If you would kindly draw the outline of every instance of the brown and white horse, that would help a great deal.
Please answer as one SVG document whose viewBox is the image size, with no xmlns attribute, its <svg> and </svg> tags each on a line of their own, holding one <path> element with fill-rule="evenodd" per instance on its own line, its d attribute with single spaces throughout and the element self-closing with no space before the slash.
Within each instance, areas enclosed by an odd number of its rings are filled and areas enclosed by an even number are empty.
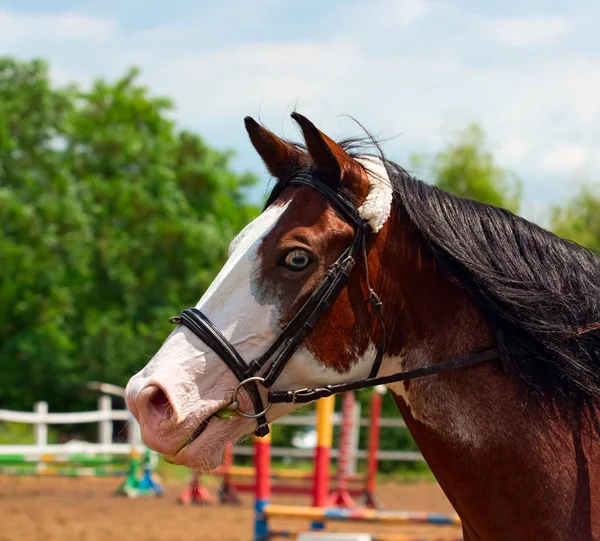
<svg viewBox="0 0 600 541">
<path fill-rule="evenodd" d="M 286 184 L 298 172 L 312 177 L 353 202 L 371 230 L 365 246 L 371 285 L 381 299 L 387 336 L 380 375 L 392 374 L 454 359 L 491 346 L 499 350 L 500 359 L 454 371 L 390 385 L 399 409 L 424 457 L 461 518 L 466 540 L 600 540 L 600 448 L 596 411 L 600 389 L 600 261 L 587 251 L 503 210 L 456 197 L 418 181 L 386 159 L 358 154 L 353 143 L 335 143 L 299 114 L 293 115 L 303 131 L 305 147 L 280 139 L 248 117 L 245 124 L 253 144 L 277 182 L 265 211 L 233 240 L 228 261 L 197 305 L 247 362 L 261 356 L 320 283 L 329 267 L 352 242 L 355 231 L 320 192 L 307 185 Z M 183 324 L 177 327 L 146 367 L 128 382 L 126 401 L 140 424 L 145 443 L 173 462 L 207 470 L 219 465 L 224 445 L 254 431 L 255 421 L 237 416 L 222 420 L 213 415 L 229 403 L 239 380 L 220 357 Z M 369 376 L 381 331 L 367 302 L 368 291 L 361 259 L 331 307 L 297 349 L 272 389 L 284 390 L 361 380 Z M 294 409 L 294 405 L 276 405 L 267 412 L 269 421 Z M 254 403 L 244 388 L 239 397 L 240 409 L 252 412 Z M 268 399 L 266 389 L 259 389 L 264 402 Z"/>
</svg>

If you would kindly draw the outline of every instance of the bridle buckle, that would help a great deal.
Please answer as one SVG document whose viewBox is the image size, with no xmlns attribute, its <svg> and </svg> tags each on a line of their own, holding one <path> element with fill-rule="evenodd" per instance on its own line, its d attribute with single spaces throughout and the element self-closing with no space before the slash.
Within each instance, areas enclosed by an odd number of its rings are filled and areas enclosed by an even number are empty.
<svg viewBox="0 0 600 541">
<path fill-rule="evenodd" d="M 379 297 L 372 288 L 371 290 L 370 288 L 369 294 L 368 301 L 377 312 L 381 312 L 381 311 L 383 307 L 383 303 Z"/>
<path fill-rule="evenodd" d="M 307 388 L 301 388 L 303 389 L 294 390 L 292 393 L 292 398 L 291 403 L 293 404 L 297 404 L 297 398 L 299 394 L 308 392 L 310 390 Z"/>
</svg>

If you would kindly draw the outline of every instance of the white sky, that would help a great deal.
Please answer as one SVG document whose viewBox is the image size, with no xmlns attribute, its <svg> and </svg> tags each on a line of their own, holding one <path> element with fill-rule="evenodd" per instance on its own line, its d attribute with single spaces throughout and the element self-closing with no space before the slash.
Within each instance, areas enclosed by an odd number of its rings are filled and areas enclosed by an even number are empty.
<svg viewBox="0 0 600 541">
<path fill-rule="evenodd" d="M 42 57 L 50 63 L 57 84 L 75 80 L 85 83 L 98 76 L 117 78 L 132 64 L 142 68 L 142 79 L 156 93 L 174 99 L 178 123 L 199 132 L 210 145 L 236 150 L 235 168 L 257 172 L 264 181 L 254 195 L 262 195 L 268 177 L 244 134 L 243 117 L 248 114 L 259 118 L 276 133 L 293 138 L 299 137 L 288 115 L 295 107 L 333 137 L 356 135 L 359 129 L 344 115 L 352 115 L 378 135 L 398 136 L 384 146 L 389 157 L 407 166 L 411 153 L 433 153 L 469 122 L 480 122 L 499 164 L 516 172 L 524 182 L 527 202 L 522 214 L 542 222 L 549 205 L 564 201 L 582 180 L 600 181 L 600 2 L 536 0 L 521 1 L 341 0 L 289 2 L 270 0 L 204 2 L 188 0 L 164 2 L 118 1 L 23 0 L 0 2 L 0 52 L 21 58 Z M 412 171 L 427 180 L 428 171 Z"/>
</svg>

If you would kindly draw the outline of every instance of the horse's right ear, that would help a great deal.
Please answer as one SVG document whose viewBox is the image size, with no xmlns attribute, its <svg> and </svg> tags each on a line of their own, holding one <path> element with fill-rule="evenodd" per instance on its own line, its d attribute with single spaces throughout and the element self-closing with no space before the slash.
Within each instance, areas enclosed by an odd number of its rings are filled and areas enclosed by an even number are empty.
<svg viewBox="0 0 600 541">
<path fill-rule="evenodd" d="M 246 129 L 253 145 L 265 164 L 270 173 L 276 178 L 282 180 L 286 178 L 306 160 L 306 155 L 300 149 L 288 142 L 281 139 L 255 121 L 252 117 L 247 116 L 244 120 Z"/>
</svg>

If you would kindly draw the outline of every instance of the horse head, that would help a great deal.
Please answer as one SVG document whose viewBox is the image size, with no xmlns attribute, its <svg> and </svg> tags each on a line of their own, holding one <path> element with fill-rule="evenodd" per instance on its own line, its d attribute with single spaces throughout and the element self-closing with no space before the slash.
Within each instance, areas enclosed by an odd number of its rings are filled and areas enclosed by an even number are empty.
<svg viewBox="0 0 600 541">
<path fill-rule="evenodd" d="M 127 404 L 140 424 L 143 442 L 173 462 L 207 470 L 219 464 L 224 445 L 256 430 L 254 419 L 236 415 L 224 419 L 219 413 L 235 399 L 239 411 L 253 413 L 267 400 L 267 388 L 252 382 L 235 391 L 254 361 L 254 374 L 260 378 L 274 369 L 272 362 L 291 339 L 296 338 L 268 386 L 274 391 L 360 380 L 372 373 L 374 361 L 382 362 L 382 331 L 368 302 L 373 287 L 387 287 L 378 271 L 382 249 L 386 242 L 386 224 L 392 207 L 392 192 L 385 164 L 376 157 L 352 156 L 301 115 L 293 113 L 306 141 L 304 147 L 282 140 L 250 118 L 244 120 L 252 144 L 277 182 L 263 213 L 251 223 L 231 242 L 228 261 L 194 308 L 186 312 L 192 320 L 177 326 L 145 368 L 131 378 L 126 391 Z M 262 425 L 296 408 L 297 404 L 281 404 L 268 409 Z M 328 288 L 331 274 L 348 273 L 336 282 L 336 290 L 321 307 L 320 291 Z M 320 306 L 318 316 L 311 321 L 311 304 Z M 218 345 L 233 352 L 228 363 Z M 200 320 L 200 331 L 194 332 L 194 318 Z M 349 269 L 338 270 L 342 264 L 349 264 Z M 310 319 L 310 329 L 302 325 Z"/>
</svg>

